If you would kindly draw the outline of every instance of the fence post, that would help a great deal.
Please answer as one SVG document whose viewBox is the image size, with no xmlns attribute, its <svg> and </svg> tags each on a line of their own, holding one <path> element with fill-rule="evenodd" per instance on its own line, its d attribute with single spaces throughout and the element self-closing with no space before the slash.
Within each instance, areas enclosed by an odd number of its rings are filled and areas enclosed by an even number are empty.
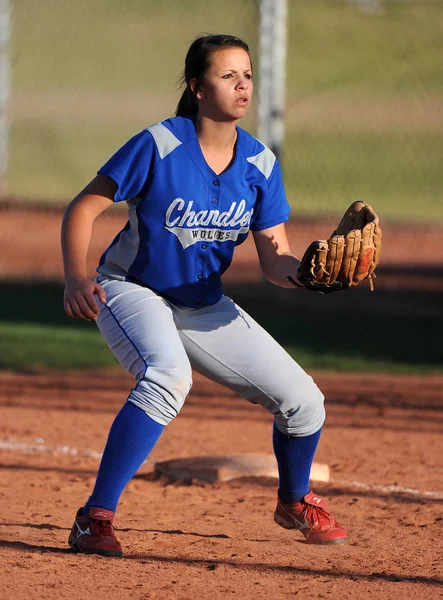
<svg viewBox="0 0 443 600">
<path fill-rule="evenodd" d="M 260 0 L 259 51 L 259 80 L 258 103 L 258 137 L 264 143 L 275 153 L 278 159 L 282 160 L 282 149 L 284 138 L 284 111 L 287 33 L 287 0 Z"/>
<path fill-rule="evenodd" d="M 10 74 L 8 52 L 9 48 L 10 28 L 10 9 L 9 0 L 0 0 L 0 198 L 6 194 L 6 176 L 8 161 L 8 139 L 9 129 L 7 117 L 7 106 L 9 97 L 10 83 Z"/>
</svg>

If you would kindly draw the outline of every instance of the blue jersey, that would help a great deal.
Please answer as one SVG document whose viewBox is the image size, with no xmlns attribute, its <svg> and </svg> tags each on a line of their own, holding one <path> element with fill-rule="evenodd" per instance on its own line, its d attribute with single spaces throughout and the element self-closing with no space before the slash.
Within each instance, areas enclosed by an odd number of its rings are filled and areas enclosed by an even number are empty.
<svg viewBox="0 0 443 600">
<path fill-rule="evenodd" d="M 238 127 L 235 157 L 230 167 L 218 176 L 208 165 L 201 150 L 193 118 L 174 117 L 153 125 L 128 141 L 98 172 L 113 179 L 119 185 L 114 200 L 128 202 L 129 220 L 102 256 L 97 271 L 114 278 L 136 282 L 148 287 L 176 304 L 197 308 L 217 303 L 222 296 L 221 277 L 231 262 L 235 247 L 247 238 L 249 230 L 256 231 L 272 227 L 288 220 L 290 208 L 285 196 L 280 167 L 274 154 L 258 140 Z"/>
</svg>

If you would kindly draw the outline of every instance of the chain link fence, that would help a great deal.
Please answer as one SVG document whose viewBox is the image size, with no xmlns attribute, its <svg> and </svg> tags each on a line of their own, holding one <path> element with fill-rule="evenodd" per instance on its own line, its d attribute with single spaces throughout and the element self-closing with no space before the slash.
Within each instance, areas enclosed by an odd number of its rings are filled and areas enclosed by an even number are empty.
<svg viewBox="0 0 443 600">
<path fill-rule="evenodd" d="M 290 2 L 285 159 L 286 184 L 291 193 L 294 206 L 309 214 L 336 211 L 350 201 L 360 198 L 374 205 L 386 219 L 443 223 L 442 183 L 443 131 L 443 77 L 439 68 L 443 34 L 443 3 L 439 0 L 357 0 L 321 2 L 315 0 L 308 2 Z"/>
<path fill-rule="evenodd" d="M 255 48 L 257 35 L 258 5 L 254 0 L 223 0 L 79 0 L 72 2 L 53 0 L 12 0 L 12 28 L 11 49 L 12 87 L 10 107 L 11 143 L 8 189 L 10 195 L 24 198 L 65 202 L 78 192 L 94 176 L 97 169 L 130 137 L 144 128 L 173 114 L 180 95 L 179 82 L 188 45 L 198 34 L 228 32 L 245 39 Z"/>
</svg>

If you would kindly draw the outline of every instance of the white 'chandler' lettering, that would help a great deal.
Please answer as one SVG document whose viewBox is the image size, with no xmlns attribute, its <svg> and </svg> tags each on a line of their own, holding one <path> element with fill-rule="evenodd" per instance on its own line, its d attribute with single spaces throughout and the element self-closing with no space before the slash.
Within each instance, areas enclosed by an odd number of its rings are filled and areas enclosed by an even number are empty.
<svg viewBox="0 0 443 600">
<path fill-rule="evenodd" d="M 217 209 L 203 210 L 196 212 L 192 210 L 194 201 L 190 200 L 186 205 L 182 198 L 177 198 L 171 202 L 166 212 L 166 227 L 193 227 L 197 226 L 214 227 L 247 227 L 250 223 L 251 218 L 254 210 L 246 211 L 246 202 L 243 198 L 239 203 L 233 202 L 227 211 L 221 212 Z"/>
<path fill-rule="evenodd" d="M 237 241 L 239 237 L 248 233 L 253 211 L 252 207 L 250 211 L 246 210 L 246 202 L 243 198 L 240 202 L 232 202 L 228 210 L 221 212 L 217 209 L 193 211 L 194 200 L 186 202 L 181 198 L 176 198 L 171 203 L 166 212 L 166 221 L 165 228 L 177 237 L 184 249 L 202 240 L 223 242 L 228 241 Z"/>
</svg>

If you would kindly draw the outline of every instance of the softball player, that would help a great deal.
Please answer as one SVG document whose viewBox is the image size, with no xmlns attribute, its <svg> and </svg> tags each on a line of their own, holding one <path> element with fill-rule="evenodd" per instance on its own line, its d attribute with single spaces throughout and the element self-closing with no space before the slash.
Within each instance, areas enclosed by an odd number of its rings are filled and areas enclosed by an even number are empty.
<svg viewBox="0 0 443 600">
<path fill-rule="evenodd" d="M 209 35 L 197 38 L 187 52 L 184 74 L 185 88 L 174 117 L 155 124 L 133 137 L 99 170 L 97 176 L 68 206 L 62 224 L 62 246 L 65 269 L 65 311 L 69 317 L 96 321 L 100 331 L 120 363 L 134 376 L 135 384 L 111 428 L 92 495 L 76 515 L 68 543 L 75 551 L 115 556 L 123 554 L 113 530 L 114 515 L 121 492 L 150 453 L 166 425 L 177 416 L 192 385 L 192 369 L 226 386 L 253 403 L 258 403 L 274 415 L 273 444 L 279 471 L 279 485 L 275 521 L 283 527 L 299 529 L 312 544 L 336 544 L 346 541 L 347 531 L 326 511 L 323 500 L 309 490 L 309 474 L 325 415 L 322 394 L 313 381 L 271 336 L 221 291 L 221 276 L 231 262 L 235 246 L 243 243 L 251 229 L 264 275 L 277 286 L 292 287 L 286 276 L 296 279 L 299 261 L 290 251 L 284 227 L 290 211 L 284 192 L 280 167 L 272 151 L 235 124 L 248 112 L 253 90 L 253 75 L 248 45 L 230 35 Z M 86 276 L 86 257 L 94 219 L 114 202 L 126 201 L 129 213 L 128 222 L 101 257 L 95 282 Z"/>
</svg>

